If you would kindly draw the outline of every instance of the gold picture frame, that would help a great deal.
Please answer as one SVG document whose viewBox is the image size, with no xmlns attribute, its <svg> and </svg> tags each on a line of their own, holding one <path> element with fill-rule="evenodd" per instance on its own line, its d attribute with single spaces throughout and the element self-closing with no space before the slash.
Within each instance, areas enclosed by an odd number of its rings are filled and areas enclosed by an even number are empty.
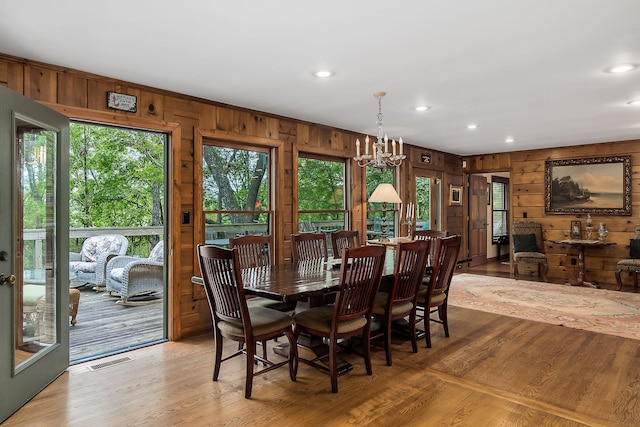
<svg viewBox="0 0 640 427">
<path fill-rule="evenodd" d="M 463 187 L 458 185 L 454 185 L 450 184 L 449 187 L 449 205 L 451 206 L 458 205 L 462 205 L 462 195 Z"/>
<path fill-rule="evenodd" d="M 631 215 L 631 155 L 623 156 L 608 156 L 587 158 L 552 160 L 545 160 L 545 214 L 583 214 L 612 215 Z"/>
</svg>

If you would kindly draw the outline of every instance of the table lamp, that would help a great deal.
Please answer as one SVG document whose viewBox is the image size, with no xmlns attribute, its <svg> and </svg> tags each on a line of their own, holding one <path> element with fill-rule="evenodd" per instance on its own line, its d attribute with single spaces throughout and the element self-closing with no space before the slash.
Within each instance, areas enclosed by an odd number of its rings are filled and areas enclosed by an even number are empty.
<svg viewBox="0 0 640 427">
<path fill-rule="evenodd" d="M 383 213 L 382 224 L 381 228 L 382 234 L 380 241 L 385 242 L 389 241 L 387 233 L 386 203 L 403 203 L 395 189 L 390 183 L 380 183 L 370 197 L 368 201 L 374 203 L 382 203 Z"/>
</svg>

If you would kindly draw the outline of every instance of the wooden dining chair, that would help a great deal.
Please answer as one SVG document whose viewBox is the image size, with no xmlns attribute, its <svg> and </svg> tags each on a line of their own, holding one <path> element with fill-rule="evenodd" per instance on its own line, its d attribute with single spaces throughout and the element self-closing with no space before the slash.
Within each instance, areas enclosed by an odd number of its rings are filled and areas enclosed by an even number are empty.
<svg viewBox="0 0 640 427">
<path fill-rule="evenodd" d="M 344 249 L 349 248 L 355 248 L 361 246 L 359 231 L 357 230 L 340 230 L 331 233 L 332 252 L 335 259 L 341 258 L 343 253 Z"/>
<path fill-rule="evenodd" d="M 198 245 L 199 262 L 205 290 L 213 321 L 215 345 L 215 356 L 213 380 L 217 382 L 222 362 L 241 354 L 246 354 L 245 398 L 251 398 L 253 377 L 280 367 L 288 363 L 291 380 L 296 381 L 295 367 L 297 356 L 296 341 L 293 328 L 294 322 L 292 317 L 279 311 L 259 306 L 251 307 L 247 305 L 237 249 L 226 249 L 211 245 Z M 275 363 L 255 355 L 256 342 L 273 339 L 284 335 L 289 339 L 290 349 L 288 361 Z M 245 345 L 229 356 L 222 358 L 224 337 Z M 266 367 L 254 373 L 254 366 L 257 359 Z"/>
<path fill-rule="evenodd" d="M 431 348 L 430 321 L 442 324 L 444 328 L 445 336 L 449 338 L 449 333 L 447 313 L 448 296 L 449 288 L 458 258 L 461 242 L 461 235 L 453 235 L 438 239 L 438 249 L 432 266 L 430 278 L 428 285 L 421 285 L 417 301 L 417 305 L 418 309 L 423 311 L 424 330 L 427 348 Z M 437 311 L 439 319 L 432 318 L 431 314 Z"/>
<path fill-rule="evenodd" d="M 424 229 L 426 230 L 413 230 L 412 235 L 412 240 L 434 240 L 438 238 L 448 237 L 448 231 Z M 433 244 L 430 247 L 430 254 L 435 255 L 437 249 L 437 245 Z"/>
<path fill-rule="evenodd" d="M 242 269 L 248 268 L 267 267 L 272 265 L 272 260 L 270 246 L 271 237 L 267 235 L 248 235 L 231 238 L 229 240 L 229 249 L 237 248 L 238 252 L 239 260 Z M 250 296 L 247 300 L 248 307 L 260 306 L 285 312 L 289 312 L 295 309 L 295 302 L 286 302 L 264 297 Z M 267 348 L 266 341 L 262 341 L 262 357 L 267 360 Z M 239 349 L 243 347 L 243 343 L 239 343 Z"/>
<path fill-rule="evenodd" d="M 329 347 L 328 354 L 308 360 L 298 356 L 298 360 L 312 365 L 330 374 L 332 392 L 337 393 L 338 389 L 338 375 L 337 368 L 338 340 L 362 334 L 363 340 L 363 354 L 367 374 L 372 375 L 370 348 L 371 312 L 376 293 L 379 287 L 382 275 L 386 250 L 383 246 L 374 245 L 345 249 L 340 274 L 339 288 L 334 305 L 314 307 L 294 314 L 296 325 L 295 332 L 297 337 L 301 332 L 325 338 Z M 329 367 L 315 362 L 329 357 Z M 297 373 L 298 362 L 295 367 Z"/>
<path fill-rule="evenodd" d="M 416 308 L 418 294 L 426 266 L 431 240 L 417 240 L 412 242 L 400 243 L 396 250 L 396 257 L 394 271 L 394 278 L 390 292 L 377 292 L 372 312 L 372 316 L 381 320 L 381 328 L 370 336 L 372 341 L 383 336 L 387 366 L 392 366 L 391 349 L 392 322 L 408 317 L 408 331 L 414 353 L 418 352 L 416 334 Z"/>
<path fill-rule="evenodd" d="M 298 264 L 302 261 L 309 261 L 314 260 L 327 261 L 327 243 L 325 233 L 310 233 L 291 234 L 292 254 L 292 259 L 294 264 Z"/>
<path fill-rule="evenodd" d="M 412 237 L 415 240 L 427 240 L 431 241 L 429 254 L 430 262 L 434 261 L 438 248 L 438 239 L 448 236 L 448 232 L 439 230 L 423 229 L 425 230 L 413 230 Z M 422 285 L 428 286 L 431 276 L 430 274 L 425 274 L 423 278 Z"/>
</svg>

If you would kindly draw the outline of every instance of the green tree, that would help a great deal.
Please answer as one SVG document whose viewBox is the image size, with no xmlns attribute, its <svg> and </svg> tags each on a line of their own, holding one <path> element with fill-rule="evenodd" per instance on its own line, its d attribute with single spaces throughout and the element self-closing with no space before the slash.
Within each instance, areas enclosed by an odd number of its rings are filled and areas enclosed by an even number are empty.
<svg viewBox="0 0 640 427">
<path fill-rule="evenodd" d="M 70 227 L 158 226 L 163 224 L 164 162 L 165 134 L 81 123 L 72 123 L 70 129 Z"/>
</svg>

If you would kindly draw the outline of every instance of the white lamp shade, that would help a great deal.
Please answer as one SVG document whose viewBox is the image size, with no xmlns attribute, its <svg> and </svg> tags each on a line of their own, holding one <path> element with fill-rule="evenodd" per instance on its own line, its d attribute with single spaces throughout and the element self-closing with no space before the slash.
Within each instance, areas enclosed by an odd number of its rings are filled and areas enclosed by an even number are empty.
<svg viewBox="0 0 640 427">
<path fill-rule="evenodd" d="M 368 201 L 376 203 L 382 202 L 391 203 L 403 203 L 395 189 L 391 184 L 387 183 L 380 183 L 370 197 Z"/>
</svg>

